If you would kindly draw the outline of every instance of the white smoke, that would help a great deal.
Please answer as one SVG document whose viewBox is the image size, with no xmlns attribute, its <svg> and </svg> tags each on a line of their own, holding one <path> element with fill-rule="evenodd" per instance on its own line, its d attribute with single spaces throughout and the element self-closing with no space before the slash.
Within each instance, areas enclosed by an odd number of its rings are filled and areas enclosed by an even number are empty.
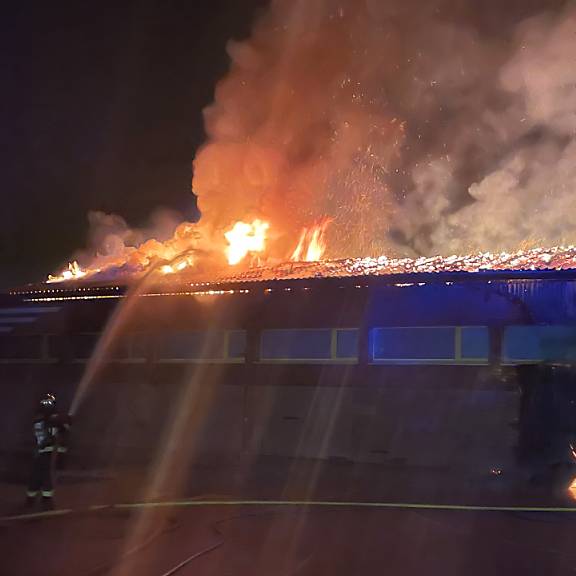
<svg viewBox="0 0 576 576">
<path fill-rule="evenodd" d="M 164 242 L 173 238 L 177 228 L 185 219 L 175 210 L 160 208 L 153 212 L 147 224 L 143 227 L 132 227 L 119 215 L 105 213 L 101 211 L 91 211 L 88 215 L 89 226 L 87 248 L 76 253 L 73 257 L 82 265 L 88 265 L 92 268 L 105 268 L 112 262 L 127 262 L 131 255 L 135 254 L 147 241 Z"/>
<path fill-rule="evenodd" d="M 576 7 L 572 4 L 558 15 L 545 14 L 529 19 L 517 27 L 511 56 L 499 65 L 494 87 L 487 92 L 507 100 L 507 105 L 483 108 L 481 98 L 475 108 L 478 119 L 467 126 L 459 123 L 457 137 L 460 144 L 471 138 L 477 140 L 474 147 L 463 146 L 452 155 L 439 157 L 413 170 L 413 187 L 399 215 L 401 230 L 407 242 L 418 252 L 437 254 L 483 250 L 500 251 L 536 245 L 548 246 L 576 242 L 576 149 Z M 488 167 L 468 189 L 465 201 L 455 188 L 459 182 L 459 171 L 471 159 L 465 155 L 471 150 L 476 154 L 484 150 L 484 162 Z M 486 87 L 479 84 L 478 91 L 486 93 Z M 489 57 L 485 52 L 483 62 Z"/>
</svg>

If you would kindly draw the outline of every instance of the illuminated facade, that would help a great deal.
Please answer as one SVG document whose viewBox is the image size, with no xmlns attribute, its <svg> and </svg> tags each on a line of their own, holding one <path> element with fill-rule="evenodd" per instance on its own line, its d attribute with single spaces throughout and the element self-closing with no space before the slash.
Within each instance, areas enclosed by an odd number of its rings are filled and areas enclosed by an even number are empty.
<svg viewBox="0 0 576 576">
<path fill-rule="evenodd" d="M 391 277 L 309 278 L 282 281 L 173 285 L 167 290 L 155 286 L 131 298 L 121 286 L 51 286 L 15 291 L 2 297 L 0 312 L 0 369 L 14 394 L 32 406 L 34 397 L 48 387 L 69 403 L 98 343 L 115 315 L 122 323 L 104 352 L 96 381 L 83 406 L 82 427 L 75 437 L 78 444 L 96 445 L 90 457 L 108 458 L 111 447 L 91 437 L 103 425 L 123 462 L 147 460 L 183 388 L 192 384 L 209 397 L 210 414 L 202 422 L 201 438 L 194 442 L 195 457 L 228 460 L 242 456 L 326 459 L 340 458 L 351 462 L 454 470 L 480 478 L 493 469 L 517 470 L 518 423 L 521 401 L 516 366 L 544 362 L 569 363 L 576 361 L 576 273 L 495 273 L 486 274 L 426 274 Z M 114 407 L 114 415 L 103 424 L 99 418 L 101 406 Z M 27 439 L 23 430 L 13 441 L 14 446 L 24 445 Z M 533 416 L 525 416 L 520 428 L 532 425 Z"/>
</svg>

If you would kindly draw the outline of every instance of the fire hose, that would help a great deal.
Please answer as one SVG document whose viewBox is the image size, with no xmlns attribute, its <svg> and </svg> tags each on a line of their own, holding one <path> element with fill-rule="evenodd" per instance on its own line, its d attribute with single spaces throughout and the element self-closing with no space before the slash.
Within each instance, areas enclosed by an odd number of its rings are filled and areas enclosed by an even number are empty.
<svg viewBox="0 0 576 576">
<path fill-rule="evenodd" d="M 112 510 L 122 510 L 165 507 L 239 506 L 258 507 L 266 507 L 275 506 L 273 510 L 265 510 L 240 514 L 219 520 L 209 526 L 217 538 L 215 542 L 185 558 L 158 576 L 172 576 L 195 560 L 208 554 L 224 545 L 226 541 L 225 535 L 221 529 L 223 525 L 239 519 L 279 513 L 279 509 L 308 507 L 328 509 L 355 508 L 368 508 L 425 511 L 461 511 L 498 512 L 518 514 L 529 514 L 550 513 L 571 519 L 576 511 L 576 507 L 507 506 L 488 506 L 412 503 L 366 502 L 263 500 L 182 500 L 169 502 L 147 502 L 93 506 L 83 510 L 67 509 L 4 517 L 0 517 L 0 521 L 13 521 L 64 516 L 78 512 L 94 512 Z M 178 524 L 172 523 L 168 528 L 164 527 L 152 533 L 142 542 L 122 554 L 119 558 L 91 569 L 81 576 L 97 576 L 113 569 L 129 557 L 141 552 L 165 533 L 177 528 Z"/>
</svg>

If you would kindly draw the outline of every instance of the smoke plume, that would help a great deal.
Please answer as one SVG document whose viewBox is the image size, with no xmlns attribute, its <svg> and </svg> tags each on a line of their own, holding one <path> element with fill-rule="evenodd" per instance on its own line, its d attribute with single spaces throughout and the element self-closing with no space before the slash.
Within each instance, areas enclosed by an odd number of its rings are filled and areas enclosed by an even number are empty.
<svg viewBox="0 0 576 576">
<path fill-rule="evenodd" d="M 562 0 L 523 0 L 471 2 L 448 0 L 273 0 L 246 41 L 229 43 L 230 71 L 216 87 L 214 103 L 205 110 L 206 142 L 194 159 L 193 187 L 202 215 L 198 226 L 171 217 L 144 230 L 132 231 L 117 217 L 93 215 L 92 251 L 98 254 L 93 267 L 125 266 L 142 269 L 158 258 L 169 260 L 181 251 L 223 254 L 225 232 L 238 220 L 262 219 L 271 223 L 266 256 L 285 259 L 295 250 L 302 228 L 329 220 L 326 257 L 430 255 L 502 250 L 576 242 L 576 143 L 576 5 Z"/>
<path fill-rule="evenodd" d="M 386 79 L 394 77 L 400 40 L 392 25 L 381 28 L 387 17 L 375 2 L 282 0 L 273 2 L 269 10 L 255 26 L 251 39 L 241 43 L 231 42 L 228 48 L 232 62 L 230 72 L 217 87 L 215 102 L 205 113 L 208 142 L 194 160 L 193 190 L 198 194 L 203 222 L 217 230 L 240 218 L 249 219 L 257 217 L 270 221 L 277 240 L 271 248 L 275 256 L 286 257 L 295 248 L 301 228 L 327 218 L 332 219 L 328 244 L 333 255 L 344 251 L 362 253 L 383 240 L 383 231 L 390 212 L 391 199 L 386 177 L 398 154 L 403 138 L 403 124 L 388 104 Z"/>
<path fill-rule="evenodd" d="M 573 4 L 561 10 L 532 17 L 513 26 L 509 50 L 505 45 L 497 49 L 482 42 L 468 52 L 459 50 L 466 70 L 473 66 L 479 77 L 465 90 L 461 90 L 455 79 L 458 75 L 455 70 L 445 75 L 442 67 L 431 67 L 445 85 L 447 105 L 458 109 L 456 117 L 447 119 L 449 138 L 444 139 L 444 154 L 436 145 L 425 162 L 412 167 L 409 191 L 400 207 L 398 235 L 414 252 L 421 254 L 449 254 L 484 250 L 497 251 L 539 246 L 551 246 L 576 242 L 576 225 L 571 216 L 576 213 L 576 71 L 574 56 L 576 52 L 576 9 Z"/>
<path fill-rule="evenodd" d="M 531 243 L 555 244 L 575 240 L 576 232 L 567 215 L 573 213 L 575 172 L 576 48 L 575 5 L 562 8 L 563 2 L 546 2 L 549 11 L 538 15 L 544 3 L 524 2 L 506 7 L 492 1 L 466 9 L 454 1 L 379 2 L 375 0 L 276 0 L 256 25 L 249 41 L 230 44 L 231 70 L 218 86 L 214 104 L 205 112 L 208 141 L 194 161 L 194 186 L 205 223 L 215 231 L 240 218 L 260 217 L 271 220 L 280 256 L 302 227 L 328 216 L 333 222 L 329 231 L 329 256 L 367 255 L 385 252 L 431 254 L 516 248 Z M 495 22 L 487 17 L 491 11 L 500 17 Z"/>
<path fill-rule="evenodd" d="M 82 265 L 100 271 L 100 276 L 142 272 L 154 264 L 172 261 L 175 257 L 188 264 L 195 263 L 202 244 L 200 236 L 195 224 L 183 221 L 182 216 L 176 211 L 165 209 L 157 209 L 152 215 L 147 226 L 140 228 L 131 228 L 123 218 L 117 215 L 94 211 L 88 214 L 89 228 L 87 249 L 78 252 L 74 257 Z"/>
</svg>

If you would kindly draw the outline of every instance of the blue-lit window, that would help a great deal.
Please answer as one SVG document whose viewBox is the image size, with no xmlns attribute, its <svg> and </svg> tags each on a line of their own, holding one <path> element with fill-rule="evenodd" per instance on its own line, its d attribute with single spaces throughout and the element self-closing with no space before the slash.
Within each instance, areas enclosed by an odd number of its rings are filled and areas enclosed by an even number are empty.
<svg viewBox="0 0 576 576">
<path fill-rule="evenodd" d="M 576 360 L 576 326 L 510 326 L 505 331 L 503 345 L 503 360 L 512 362 L 539 361 L 569 361 Z"/>
<path fill-rule="evenodd" d="M 370 345 L 371 357 L 373 361 L 392 362 L 455 361 L 455 329 L 451 327 L 409 327 L 405 328 L 375 328 L 370 331 Z"/>
<path fill-rule="evenodd" d="M 225 333 L 222 331 L 195 331 L 193 332 L 178 332 L 166 334 L 159 339 L 158 346 L 158 355 L 160 359 L 223 359 L 225 356 Z"/>
<path fill-rule="evenodd" d="M 461 327 L 461 356 L 463 360 L 488 360 L 490 351 L 490 337 L 488 327 L 477 326 L 479 327 Z"/>
<path fill-rule="evenodd" d="M 336 332 L 336 357 L 343 359 L 358 358 L 358 329 L 338 329 Z"/>
<path fill-rule="evenodd" d="M 331 358 L 331 347 L 332 331 L 329 329 L 304 329 L 300 330 L 296 329 L 294 330 L 263 330 L 261 340 L 261 359 L 266 360 L 280 360 L 284 359 L 289 360 L 299 359 L 306 360 L 319 360 Z"/>
</svg>

